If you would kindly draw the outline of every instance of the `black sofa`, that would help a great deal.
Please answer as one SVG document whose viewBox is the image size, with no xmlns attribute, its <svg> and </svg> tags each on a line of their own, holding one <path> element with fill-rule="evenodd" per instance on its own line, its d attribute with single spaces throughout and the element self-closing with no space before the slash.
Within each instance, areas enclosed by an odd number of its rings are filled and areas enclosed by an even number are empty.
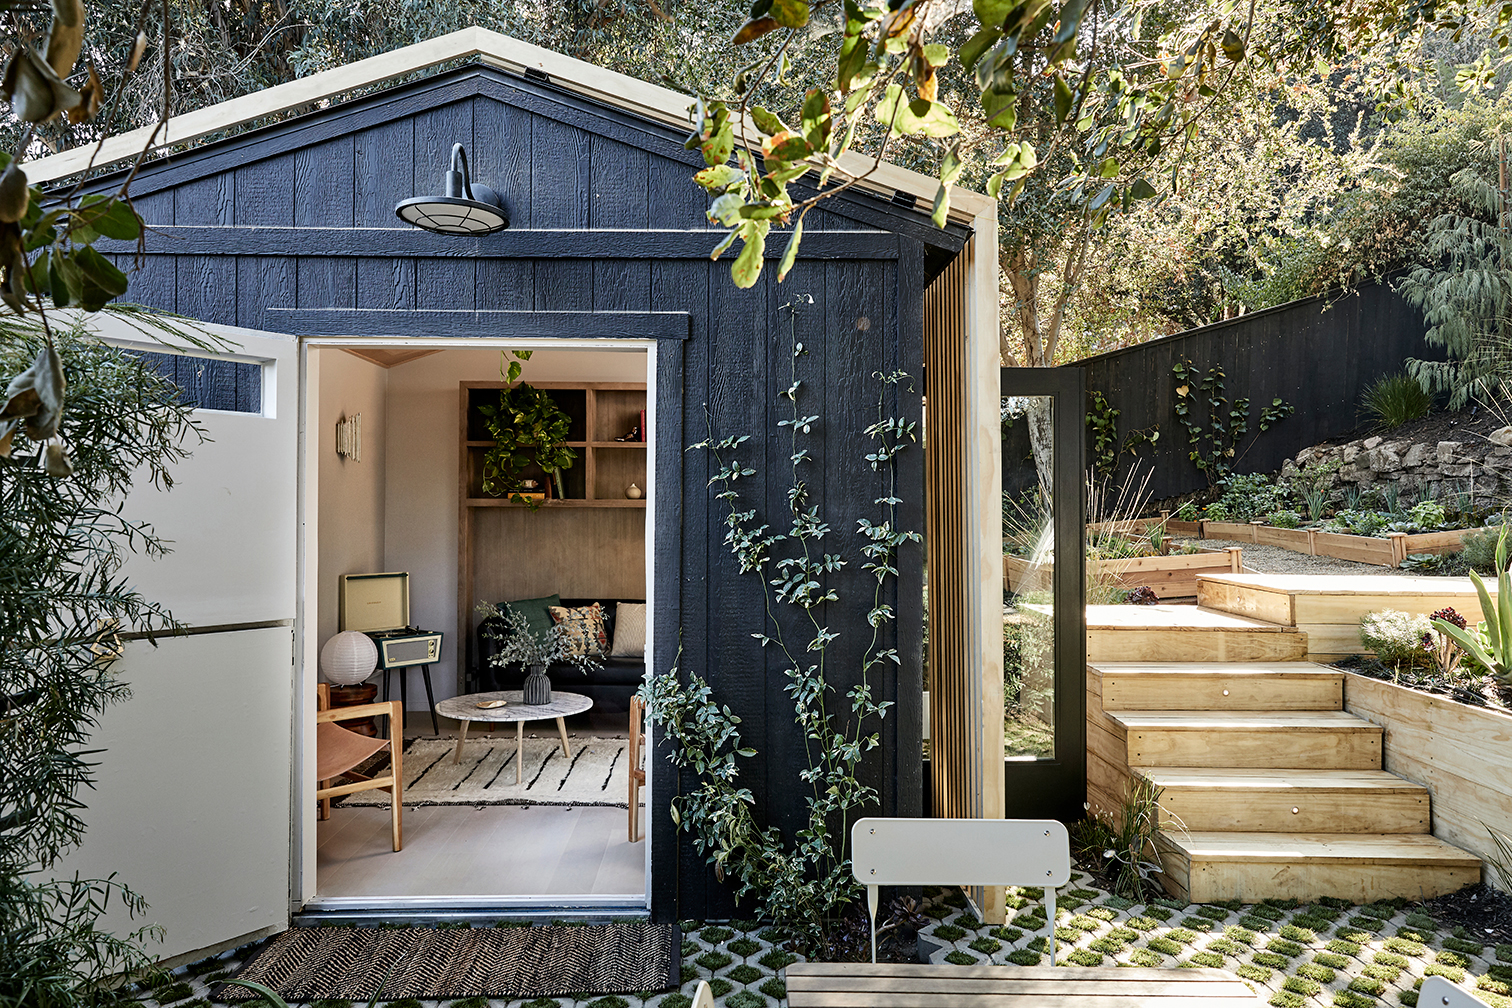
<svg viewBox="0 0 1512 1008">
<path fill-rule="evenodd" d="M 585 672 L 569 662 L 554 663 L 546 668 L 553 689 L 585 695 L 592 699 L 596 710 L 612 713 L 628 711 L 631 696 L 638 690 L 645 676 L 645 661 L 643 657 L 604 657 L 600 659 L 603 667 Z M 475 654 L 478 661 L 473 675 L 479 691 L 520 690 L 527 670 L 520 664 L 494 665 L 492 660 L 498 649 L 497 635 L 503 623 L 500 617 L 489 617 L 478 625 Z M 589 599 L 561 599 L 562 607 L 579 608 L 599 602 L 604 613 L 606 637 L 613 648 L 618 602 L 643 603 L 640 599 Z"/>
</svg>

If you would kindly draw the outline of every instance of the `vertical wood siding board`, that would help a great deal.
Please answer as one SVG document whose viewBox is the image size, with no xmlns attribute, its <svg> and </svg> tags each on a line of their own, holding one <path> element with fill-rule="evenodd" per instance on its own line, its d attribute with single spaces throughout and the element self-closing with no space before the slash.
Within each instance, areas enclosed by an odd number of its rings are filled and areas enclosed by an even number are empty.
<svg viewBox="0 0 1512 1008">
<path fill-rule="evenodd" d="M 774 531 L 787 527 L 783 515 L 768 513 L 762 494 L 776 474 L 764 470 L 763 447 L 776 434 L 769 426 L 770 401 L 766 346 L 779 337 L 771 314 L 767 275 L 749 291 L 736 289 L 720 264 L 712 264 L 712 330 L 706 366 L 708 422 L 714 439 L 748 433 L 752 438 L 736 449 L 720 453 L 728 460 L 735 458 L 751 463 L 758 473 L 735 488 L 742 493 L 739 508 L 758 510 L 758 524 L 769 523 Z M 714 498 L 719 487 L 706 487 L 700 493 L 708 500 L 703 534 L 711 547 L 708 562 L 708 625 L 710 633 L 710 686 L 742 719 L 741 734 L 760 750 L 765 747 L 769 722 L 767 715 L 768 690 L 777 689 L 775 659 L 750 635 L 768 631 L 766 605 L 760 576 L 739 573 L 738 564 L 723 542 L 728 503 Z M 746 765 L 744 776 L 759 808 L 786 826 L 785 810 L 777 807 L 767 784 L 774 773 L 773 754 L 768 752 Z M 703 421 L 690 419 L 689 439 L 703 440 Z M 690 525 L 689 534 L 700 534 Z"/>
<path fill-rule="evenodd" d="M 413 309 L 415 302 L 415 259 L 387 258 L 359 258 L 355 263 L 356 291 L 355 300 L 357 308 L 407 310 Z"/>
<path fill-rule="evenodd" d="M 178 187 L 167 194 L 172 203 L 172 216 L 174 224 L 195 225 L 214 225 L 226 223 L 220 216 L 221 202 L 218 191 L 221 187 L 221 176 L 210 176 Z"/>
<path fill-rule="evenodd" d="M 177 311 L 175 256 L 143 255 L 139 261 L 133 256 L 124 257 L 129 265 L 122 267 L 128 270 L 130 285 L 126 298 L 127 302 L 161 310 Z"/>
<path fill-rule="evenodd" d="M 594 276 L 593 263 L 588 260 L 544 259 L 536 261 L 535 307 L 542 311 L 591 310 L 593 304 Z"/>
<path fill-rule="evenodd" d="M 295 156 L 291 153 L 260 161 L 234 170 L 237 199 L 235 207 L 235 224 L 242 225 L 292 226 L 294 222 L 294 194 Z"/>
<path fill-rule="evenodd" d="M 922 663 L 924 551 L 922 543 L 906 544 L 900 550 L 900 576 L 894 587 L 898 617 L 896 639 L 901 661 L 894 678 L 892 697 L 898 705 L 887 720 L 892 721 L 895 795 L 884 815 L 911 817 L 925 815 L 922 805 L 922 758 L 921 743 L 923 672 Z M 896 388 L 895 411 L 922 431 L 923 351 L 923 249 L 911 242 L 906 258 L 896 267 L 884 267 L 894 278 L 887 288 L 894 300 L 898 335 L 885 368 L 906 370 L 911 376 L 910 384 Z M 904 528 L 922 533 L 925 527 L 925 489 L 922 442 L 909 446 L 900 457 L 897 494 L 906 502 L 898 510 Z"/>
<path fill-rule="evenodd" d="M 353 220 L 357 227 L 393 227 L 398 221 L 393 208 L 401 201 L 416 196 L 440 191 L 442 165 L 417 164 L 414 148 L 414 124 L 412 119 L 403 119 L 364 130 L 354 135 L 353 164 Z"/>
<path fill-rule="evenodd" d="M 177 288 L 176 310 L 194 319 L 217 324 L 235 324 L 237 311 L 237 267 L 235 258 L 224 256 L 175 256 Z"/>
<path fill-rule="evenodd" d="M 540 181 L 533 186 L 532 225 L 539 228 L 586 228 L 588 202 L 591 197 L 589 134 L 572 126 L 536 115 L 532 120 L 532 150 L 543 152 L 537 171 Z"/>
<path fill-rule="evenodd" d="M 477 303 L 479 309 L 527 311 L 533 309 L 535 302 L 535 261 L 526 259 L 490 259 L 477 261 L 476 270 Z"/>
<path fill-rule="evenodd" d="M 352 257 L 301 256 L 297 258 L 296 275 L 296 306 L 302 308 L 356 308 L 357 260 Z"/>
<path fill-rule="evenodd" d="M 161 192 L 132 198 L 132 206 L 148 226 L 171 226 L 174 222 L 174 197 L 172 192 Z M 151 249 L 153 238 L 149 233 L 148 242 Z"/>
<path fill-rule="evenodd" d="M 709 201 L 703 190 L 692 181 L 693 169 L 683 164 L 654 154 L 649 157 L 648 166 L 649 206 L 659 227 L 690 229 L 709 227 L 705 214 Z M 711 230 L 710 249 L 718 243 L 720 232 Z M 809 229 L 815 225 L 805 224 Z"/>
<path fill-rule="evenodd" d="M 646 260 L 597 260 L 592 263 L 593 311 L 650 311 L 650 289 L 651 263 Z"/>
<path fill-rule="evenodd" d="M 321 226 L 352 227 L 354 222 L 355 182 L 354 178 L 355 142 L 353 136 L 346 136 L 297 151 L 295 155 L 294 200 L 294 217 L 296 226 Z"/>
<path fill-rule="evenodd" d="M 531 122 L 534 117 L 526 110 L 491 97 L 479 97 L 473 104 L 473 136 L 468 151 L 475 178 L 494 189 L 502 198 L 513 228 L 531 228 L 534 175 L 531 167 L 533 153 Z"/>
<path fill-rule="evenodd" d="M 646 228 L 648 224 L 649 174 L 649 159 L 646 152 L 593 134 L 589 139 L 590 157 L 590 183 L 587 226 L 594 228 Z"/>
<path fill-rule="evenodd" d="M 284 307 L 296 303 L 297 281 L 296 259 L 289 257 L 247 257 L 237 257 L 238 285 L 238 324 L 252 328 L 267 328 L 264 322 L 264 313 L 268 307 Z"/>
</svg>

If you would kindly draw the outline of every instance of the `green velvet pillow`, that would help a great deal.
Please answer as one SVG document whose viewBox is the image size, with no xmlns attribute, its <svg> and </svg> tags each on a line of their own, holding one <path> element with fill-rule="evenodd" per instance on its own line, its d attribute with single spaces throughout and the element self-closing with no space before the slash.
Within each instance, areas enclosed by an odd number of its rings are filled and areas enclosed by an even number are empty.
<svg viewBox="0 0 1512 1008">
<path fill-rule="evenodd" d="M 554 594 L 546 597 L 511 601 L 502 604 L 503 606 L 520 613 L 526 618 L 533 634 L 540 638 L 545 638 L 553 632 L 554 622 L 549 612 L 549 607 L 561 605 L 560 595 Z"/>
</svg>

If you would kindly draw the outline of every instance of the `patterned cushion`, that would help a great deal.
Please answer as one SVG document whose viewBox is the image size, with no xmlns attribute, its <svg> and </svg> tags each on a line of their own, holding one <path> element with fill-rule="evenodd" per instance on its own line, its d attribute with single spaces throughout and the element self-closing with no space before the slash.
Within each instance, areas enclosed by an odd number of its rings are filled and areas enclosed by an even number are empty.
<svg viewBox="0 0 1512 1008">
<path fill-rule="evenodd" d="M 646 605 L 642 603 L 629 603 L 621 602 L 616 605 L 615 627 L 611 657 L 644 657 L 646 632 Z"/>
<path fill-rule="evenodd" d="M 548 610 L 555 624 L 562 629 L 568 654 L 603 656 L 608 649 L 608 641 L 604 625 L 604 615 L 600 605 L 596 602 L 588 606 L 574 609 L 551 605 Z"/>
</svg>

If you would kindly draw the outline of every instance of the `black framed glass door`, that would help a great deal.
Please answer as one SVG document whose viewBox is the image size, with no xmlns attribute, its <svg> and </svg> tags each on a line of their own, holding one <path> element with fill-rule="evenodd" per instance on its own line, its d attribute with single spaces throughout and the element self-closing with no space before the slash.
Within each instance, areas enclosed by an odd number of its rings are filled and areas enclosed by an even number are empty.
<svg viewBox="0 0 1512 1008">
<path fill-rule="evenodd" d="M 1080 368 L 1005 368 L 1001 369 L 1003 471 L 1004 631 L 1004 761 L 1005 815 L 1010 818 L 1053 818 L 1069 821 L 1083 816 L 1086 790 L 1085 661 L 1085 375 Z"/>
</svg>

